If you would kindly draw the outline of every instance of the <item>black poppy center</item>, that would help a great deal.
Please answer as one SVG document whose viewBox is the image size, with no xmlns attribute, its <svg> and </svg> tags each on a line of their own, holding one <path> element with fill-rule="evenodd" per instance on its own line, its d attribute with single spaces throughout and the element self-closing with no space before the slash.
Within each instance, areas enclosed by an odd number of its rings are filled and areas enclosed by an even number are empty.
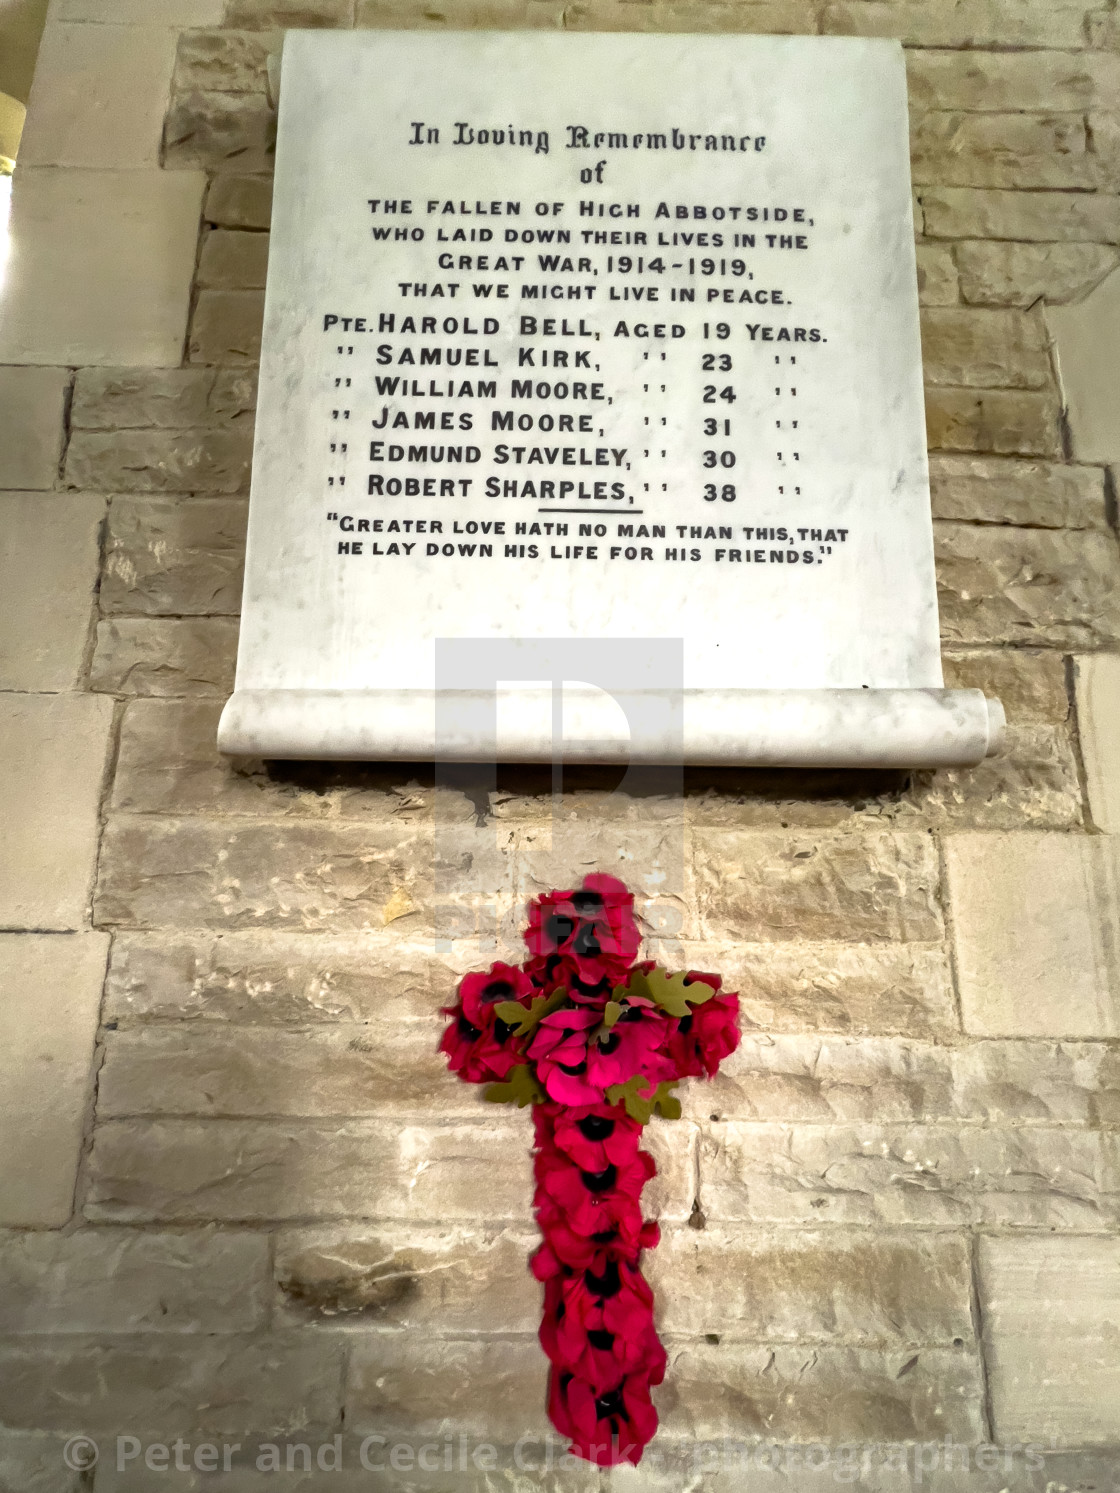
<svg viewBox="0 0 1120 1493">
<path fill-rule="evenodd" d="M 507 980 L 493 980 L 485 986 L 481 994 L 481 999 L 489 1003 L 495 1003 L 513 997 L 515 993 L 514 988 Z"/>
<path fill-rule="evenodd" d="M 599 1039 L 600 1052 L 604 1054 L 611 1054 L 621 1045 L 622 1037 L 618 1032 L 612 1030 L 605 1036 Z"/>
<path fill-rule="evenodd" d="M 622 1284 L 617 1261 L 609 1260 L 601 1274 L 597 1274 L 588 1268 L 585 1272 L 585 1283 L 592 1294 L 604 1299 L 615 1296 L 621 1289 Z"/>
<path fill-rule="evenodd" d="M 559 946 L 566 942 L 571 936 L 576 927 L 575 920 L 563 914 L 552 914 L 545 923 L 545 932 L 550 941 Z"/>
<path fill-rule="evenodd" d="M 600 893 L 590 890 L 582 890 L 575 893 L 571 899 L 572 905 L 578 913 L 586 915 L 602 907 L 604 899 Z"/>
<path fill-rule="evenodd" d="M 591 1235 L 592 1241 L 598 1244 L 607 1244 L 613 1242 L 617 1237 L 618 1229 L 612 1228 L 605 1230 L 599 1231 Z"/>
<path fill-rule="evenodd" d="M 572 946 L 574 954 L 583 957 L 597 957 L 601 952 L 601 946 L 597 938 L 594 926 L 586 923 L 581 925 Z"/>
<path fill-rule="evenodd" d="M 615 1335 L 611 1332 L 604 1329 L 590 1329 L 587 1334 L 588 1342 L 597 1349 L 604 1351 L 610 1351 L 613 1345 Z"/>
<path fill-rule="evenodd" d="M 614 1186 L 617 1180 L 617 1168 L 614 1164 L 610 1164 L 600 1172 L 581 1171 L 581 1178 L 586 1189 L 593 1193 L 600 1193 L 608 1191 Z"/>
<path fill-rule="evenodd" d="M 690 1013 L 679 1020 L 678 1031 L 681 1035 L 687 1035 L 691 1029 L 693 1022 L 693 1015 Z"/>
<path fill-rule="evenodd" d="M 610 989 L 609 980 L 605 977 L 594 983 L 585 982 L 576 975 L 571 982 L 573 989 L 578 990 L 581 994 L 590 995 L 599 995 Z"/>
<path fill-rule="evenodd" d="M 615 1121 L 609 1117 L 594 1115 L 583 1118 L 576 1124 L 585 1138 L 594 1141 L 604 1140 L 612 1134 L 615 1127 Z"/>
<path fill-rule="evenodd" d="M 595 1404 L 596 1412 L 598 1419 L 606 1419 L 613 1416 L 624 1416 L 624 1410 L 621 1386 L 597 1398 Z"/>
<path fill-rule="evenodd" d="M 556 1066 L 566 1073 L 572 1076 L 579 1076 L 585 1073 L 587 1069 L 587 1061 L 583 1060 L 576 1064 L 570 1065 L 557 1062 Z"/>
<path fill-rule="evenodd" d="M 481 1030 L 475 1026 L 468 1020 L 464 1014 L 460 1014 L 458 1021 L 458 1033 L 464 1040 L 473 1041 L 477 1039 L 482 1035 Z"/>
<path fill-rule="evenodd" d="M 499 1044 L 504 1043 L 507 1038 L 518 1029 L 518 1024 L 509 1024 L 500 1018 L 496 1018 L 494 1024 L 494 1035 L 496 1040 Z"/>
</svg>

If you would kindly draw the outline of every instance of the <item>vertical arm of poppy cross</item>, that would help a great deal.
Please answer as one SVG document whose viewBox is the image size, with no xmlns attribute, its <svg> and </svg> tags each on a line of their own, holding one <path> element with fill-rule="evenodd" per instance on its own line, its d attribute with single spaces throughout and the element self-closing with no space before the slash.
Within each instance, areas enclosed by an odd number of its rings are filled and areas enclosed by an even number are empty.
<svg viewBox="0 0 1120 1493">
<path fill-rule="evenodd" d="M 534 1209 L 544 1239 L 530 1266 L 545 1288 L 540 1341 L 550 1363 L 548 1416 L 577 1454 L 599 1465 L 638 1461 L 659 1423 L 650 1392 L 664 1377 L 667 1359 L 653 1324 L 653 1295 L 640 1270 L 641 1252 L 658 1244 L 658 1224 L 642 1219 L 640 1193 L 657 1168 L 640 1144 L 643 1127 L 655 1112 L 671 1120 L 681 1113 L 671 1089 L 686 1076 L 711 1077 L 738 1042 L 738 996 L 722 990 L 719 976 L 694 972 L 670 974 L 650 962 L 634 962 L 640 943 L 630 892 L 613 877 L 591 874 L 578 891 L 551 892 L 531 903 L 525 936 L 529 957 L 519 966 L 500 963 L 463 979 L 440 1047 L 463 1080 L 487 1084 L 485 1099 L 534 1106 Z"/>
</svg>

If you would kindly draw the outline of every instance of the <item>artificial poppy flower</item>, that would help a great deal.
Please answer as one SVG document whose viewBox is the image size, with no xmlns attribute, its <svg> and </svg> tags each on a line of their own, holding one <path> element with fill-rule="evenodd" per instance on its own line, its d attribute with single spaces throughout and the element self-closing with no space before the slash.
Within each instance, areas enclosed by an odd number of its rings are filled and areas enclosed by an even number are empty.
<svg viewBox="0 0 1120 1493">
<path fill-rule="evenodd" d="M 636 1075 L 649 1079 L 653 1084 L 678 1077 L 665 1046 L 672 1033 L 672 1023 L 651 1001 L 638 1000 L 624 1003 L 622 1014 L 614 1025 L 587 1042 L 587 1082 L 604 1092 L 613 1085 L 625 1082 Z"/>
<path fill-rule="evenodd" d="M 554 1370 L 550 1378 L 549 1416 L 560 1431 L 570 1438 L 577 1453 L 597 1465 L 610 1466 L 626 1461 L 636 1464 L 657 1427 L 657 1416 L 649 1397 L 649 1385 L 633 1374 L 613 1388 L 599 1393 L 586 1381 L 570 1373 Z"/>
<path fill-rule="evenodd" d="M 530 1060 L 535 1064 L 537 1077 L 551 1098 L 559 1103 L 578 1106 L 604 1102 L 604 1091 L 589 1081 L 587 1074 L 588 1058 L 588 1042 L 592 1032 L 601 1025 L 601 1015 L 593 1009 L 581 1008 L 561 1008 L 544 1017 L 538 1027 L 529 1049 Z"/>
<path fill-rule="evenodd" d="M 580 982 L 594 989 L 604 981 L 617 982 L 627 973 L 641 940 L 633 915 L 633 896 L 620 881 L 605 875 L 587 875 L 580 891 L 553 892 L 531 902 L 525 940 L 533 959 L 545 961 L 553 956 L 570 965 Z"/>
<path fill-rule="evenodd" d="M 538 992 L 525 972 L 517 967 L 496 962 L 487 972 L 466 975 L 460 984 L 458 1005 L 444 1009 L 452 1018 L 438 1049 L 447 1055 L 449 1068 L 468 1081 L 481 1082 L 505 1079 L 514 1066 L 524 1061 L 525 1039 L 517 1035 L 515 1028 L 497 1016 L 496 1007 L 504 1001 L 515 1001 L 527 1007 Z"/>
<path fill-rule="evenodd" d="M 582 1169 L 595 1172 L 611 1164 L 619 1165 L 637 1148 L 642 1128 L 639 1122 L 630 1118 L 621 1106 L 590 1105 L 561 1109 L 550 1122 L 549 1137 L 552 1144 Z"/>
</svg>

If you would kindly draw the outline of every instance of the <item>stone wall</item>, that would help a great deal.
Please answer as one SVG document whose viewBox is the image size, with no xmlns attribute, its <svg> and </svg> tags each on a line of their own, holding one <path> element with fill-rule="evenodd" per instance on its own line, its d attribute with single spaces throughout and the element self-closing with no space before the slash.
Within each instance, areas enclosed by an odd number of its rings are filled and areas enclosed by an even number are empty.
<svg viewBox="0 0 1120 1493">
<path fill-rule="evenodd" d="M 696 1472 L 696 1442 L 1042 1444 L 1046 1458 L 986 1453 L 973 1477 L 939 1470 L 876 1473 L 866 1488 L 1114 1486 L 1120 1460 L 1120 606 L 1114 477 L 1120 438 L 1069 398 L 1098 321 L 1088 296 L 1120 259 L 1120 13 L 1102 0 L 573 0 L 53 0 L 15 185 L 15 250 L 0 327 L 0 783 L 0 1490 L 193 1488 L 198 1475 L 113 1463 L 116 1433 L 150 1442 L 346 1438 L 349 1475 L 271 1479 L 278 1488 L 810 1489 L 846 1479 L 775 1452 L 783 1473 Z M 214 752 L 215 721 L 232 683 L 268 224 L 274 114 L 266 68 L 286 25 L 825 32 L 899 37 L 907 47 L 936 537 L 947 682 L 999 694 L 1010 718 L 1006 752 L 967 772 L 856 775 L 688 771 L 682 792 L 591 770 L 571 774 L 556 817 L 547 773 L 504 772 L 494 793 L 436 781 L 431 769 L 227 762 Z M 527 1115 L 494 1113 L 437 1060 L 438 1010 L 478 942 L 435 943 L 433 902 L 462 893 L 464 925 L 598 867 L 638 887 L 662 959 L 723 971 L 743 993 L 743 1046 L 711 1087 L 692 1086 L 681 1122 L 651 1126 L 664 1243 L 649 1261 L 672 1368 L 659 1398 L 664 1428 L 639 1473 L 446 1471 L 444 1432 L 503 1446 L 546 1431 L 537 1290 L 523 1264 L 532 1243 Z M 354 1472 L 356 1446 L 369 1433 L 435 1440 L 438 1471 Z M 77 1432 L 102 1444 L 97 1472 L 67 1472 L 60 1449 Z M 221 1493 L 263 1485 L 234 1471 L 204 1481 Z M 1085 302 L 1076 337 L 1058 308 Z"/>
</svg>

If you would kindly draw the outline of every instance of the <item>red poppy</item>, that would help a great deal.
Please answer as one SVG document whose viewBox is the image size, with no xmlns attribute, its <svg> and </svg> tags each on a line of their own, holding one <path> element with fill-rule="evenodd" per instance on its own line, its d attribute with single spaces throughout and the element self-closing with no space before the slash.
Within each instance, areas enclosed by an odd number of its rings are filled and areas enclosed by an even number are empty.
<svg viewBox="0 0 1120 1493">
<path fill-rule="evenodd" d="M 596 1172 L 611 1164 L 619 1165 L 638 1147 L 642 1128 L 639 1122 L 628 1117 L 621 1106 L 589 1105 L 560 1110 L 551 1124 L 549 1138 L 553 1145 L 582 1169 Z"/>
<path fill-rule="evenodd" d="M 504 1001 L 514 1000 L 527 1007 L 538 990 L 523 969 L 498 962 L 484 973 L 467 974 L 459 985 L 459 1004 L 444 1011 L 453 1018 L 442 1038 L 439 1050 L 448 1055 L 449 1068 L 467 1081 L 482 1082 L 505 1079 L 513 1067 L 524 1060 L 525 1039 L 515 1035 L 515 1029 L 497 1016 L 495 1007 Z"/>
<path fill-rule="evenodd" d="M 633 916 L 633 896 L 620 881 L 605 875 L 595 874 L 585 877 L 580 891 L 552 892 L 530 903 L 525 941 L 535 961 L 558 958 L 569 965 L 583 985 L 594 990 L 602 981 L 617 982 L 627 971 L 640 945 L 640 935 Z"/>
<path fill-rule="evenodd" d="M 649 1384 L 638 1375 L 630 1375 L 612 1389 L 597 1394 L 588 1382 L 570 1373 L 554 1370 L 550 1378 L 549 1415 L 557 1429 L 570 1438 L 577 1453 L 597 1465 L 610 1466 L 626 1461 L 636 1464 L 657 1426 L 657 1415 L 649 1398 Z"/>
<path fill-rule="evenodd" d="M 601 1015 L 592 1008 L 561 1008 L 547 1016 L 540 1022 L 529 1050 L 530 1059 L 535 1063 L 537 1076 L 551 1098 L 559 1103 L 578 1106 L 601 1103 L 604 1097 L 603 1089 L 590 1083 L 587 1073 L 589 1036 L 601 1023 Z"/>
</svg>

